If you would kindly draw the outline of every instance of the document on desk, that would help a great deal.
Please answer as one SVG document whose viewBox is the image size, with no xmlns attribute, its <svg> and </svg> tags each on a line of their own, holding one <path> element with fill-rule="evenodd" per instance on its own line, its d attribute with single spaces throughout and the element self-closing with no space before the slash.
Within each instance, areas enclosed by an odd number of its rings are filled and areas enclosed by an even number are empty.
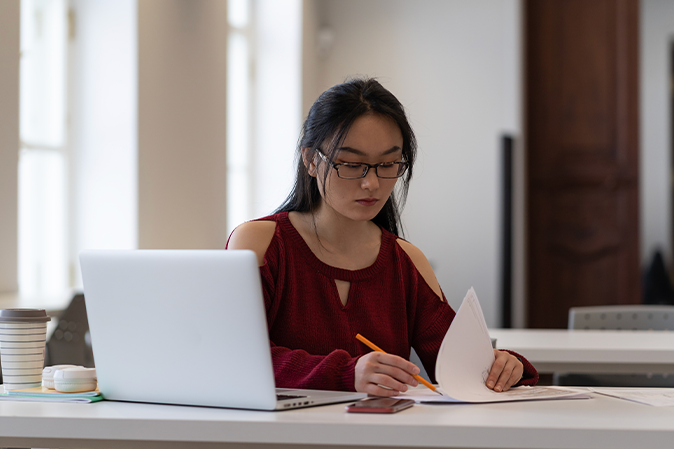
<svg viewBox="0 0 674 449">
<path fill-rule="evenodd" d="M 48 389 L 44 387 L 37 387 L 19 390 L 5 391 L 4 386 L 0 384 L 0 401 L 4 400 L 15 401 L 44 402 L 60 402 L 83 403 L 88 403 L 102 401 L 103 397 L 98 390 L 85 392 L 71 393 L 62 393 L 52 389 Z"/>
<path fill-rule="evenodd" d="M 590 390 L 599 394 L 625 400 L 653 406 L 674 406 L 674 388 L 590 388 Z"/>
<path fill-rule="evenodd" d="M 400 396 L 413 399 L 419 402 L 449 402 L 478 403 L 535 400 L 590 397 L 583 391 L 568 388 L 548 387 L 528 387 L 524 386 L 513 388 L 505 392 L 496 392 L 488 388 L 485 383 L 495 358 L 485 320 L 475 292 L 472 287 L 467 293 L 452 323 L 445 336 L 437 357 L 436 368 L 436 377 L 442 396 L 430 391 L 411 390 Z"/>
</svg>

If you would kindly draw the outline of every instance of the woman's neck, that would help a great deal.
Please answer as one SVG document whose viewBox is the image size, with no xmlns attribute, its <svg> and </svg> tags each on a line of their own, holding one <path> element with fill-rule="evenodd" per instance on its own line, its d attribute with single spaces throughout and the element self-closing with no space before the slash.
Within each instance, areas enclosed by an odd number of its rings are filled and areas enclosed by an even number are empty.
<svg viewBox="0 0 674 449">
<path fill-rule="evenodd" d="M 312 250 L 321 259 L 326 261 L 321 254 L 328 259 L 335 257 L 345 256 L 360 266 L 363 262 L 357 262 L 352 259 L 367 259 L 369 264 L 378 253 L 381 242 L 381 229 L 371 221 L 358 221 L 350 219 L 336 212 L 330 207 L 323 204 L 313 213 L 297 213 L 292 221 Z"/>
<path fill-rule="evenodd" d="M 361 244 L 367 241 L 372 241 L 374 236 L 378 240 L 380 235 L 380 231 L 376 225 L 370 221 L 356 221 L 338 213 L 332 208 L 323 202 L 320 207 L 315 211 L 313 215 L 315 219 L 316 229 L 321 240 L 324 239 L 332 245 L 338 247 L 346 247 Z"/>
</svg>

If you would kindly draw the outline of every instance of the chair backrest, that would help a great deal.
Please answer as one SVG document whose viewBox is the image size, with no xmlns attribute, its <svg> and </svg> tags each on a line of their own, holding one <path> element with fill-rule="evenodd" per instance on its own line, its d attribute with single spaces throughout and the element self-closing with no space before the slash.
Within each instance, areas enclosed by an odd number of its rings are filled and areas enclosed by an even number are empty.
<svg viewBox="0 0 674 449">
<path fill-rule="evenodd" d="M 568 328 L 578 330 L 590 329 L 599 330 L 674 330 L 674 306 L 642 305 L 623 305 L 617 306 L 574 307 L 569 310 Z"/>
<path fill-rule="evenodd" d="M 95 367 L 93 353 L 89 333 L 89 326 L 84 294 L 76 294 L 72 299 L 69 305 L 58 318 L 57 326 L 46 344 L 45 366 L 64 364 L 81 365 L 87 367 Z"/>
</svg>

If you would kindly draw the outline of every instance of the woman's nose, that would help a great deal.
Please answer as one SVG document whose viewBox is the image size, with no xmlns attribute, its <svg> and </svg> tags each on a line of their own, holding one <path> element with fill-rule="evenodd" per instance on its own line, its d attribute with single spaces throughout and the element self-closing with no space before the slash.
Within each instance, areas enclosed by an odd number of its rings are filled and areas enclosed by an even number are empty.
<svg viewBox="0 0 674 449">
<path fill-rule="evenodd" d="M 374 190 L 378 188 L 379 184 L 379 179 L 376 174 L 376 169 L 371 167 L 364 178 L 362 178 L 361 185 L 362 189 Z"/>
</svg>

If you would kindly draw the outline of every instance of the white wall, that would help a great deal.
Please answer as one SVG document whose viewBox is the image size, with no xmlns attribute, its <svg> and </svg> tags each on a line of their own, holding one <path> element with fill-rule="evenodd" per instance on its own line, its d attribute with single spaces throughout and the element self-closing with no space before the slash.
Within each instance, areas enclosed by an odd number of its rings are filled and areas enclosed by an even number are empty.
<svg viewBox="0 0 674 449">
<path fill-rule="evenodd" d="M 640 193 L 641 256 L 643 263 L 648 263 L 654 250 L 658 248 L 663 249 L 667 260 L 672 264 L 672 195 L 672 164 L 671 160 L 672 146 L 671 138 L 672 124 L 670 73 L 671 46 L 674 41 L 674 3 L 670 0 L 641 0 L 641 31 L 640 56 L 641 60 L 640 87 Z"/>
<path fill-rule="evenodd" d="M 401 0 L 327 0 L 318 3 L 318 28 L 327 26 L 334 36 L 334 46 L 323 62 L 319 62 L 317 88 L 321 91 L 351 75 L 359 74 L 377 77 L 406 107 L 419 144 L 419 155 L 404 217 L 407 238 L 426 254 L 451 305 L 457 308 L 469 287 L 475 286 L 489 326 L 500 324 L 499 296 L 500 212 L 500 169 L 499 136 L 505 131 L 520 132 L 520 111 L 521 107 L 519 5 L 517 0 L 448 1 L 440 0 L 409 1 Z"/>
<path fill-rule="evenodd" d="M 18 290 L 17 238 L 18 230 L 17 208 L 18 204 L 18 163 L 19 141 L 19 91 L 20 39 L 20 0 L 2 0 L 0 4 L 0 292 L 13 292 Z"/>
</svg>

